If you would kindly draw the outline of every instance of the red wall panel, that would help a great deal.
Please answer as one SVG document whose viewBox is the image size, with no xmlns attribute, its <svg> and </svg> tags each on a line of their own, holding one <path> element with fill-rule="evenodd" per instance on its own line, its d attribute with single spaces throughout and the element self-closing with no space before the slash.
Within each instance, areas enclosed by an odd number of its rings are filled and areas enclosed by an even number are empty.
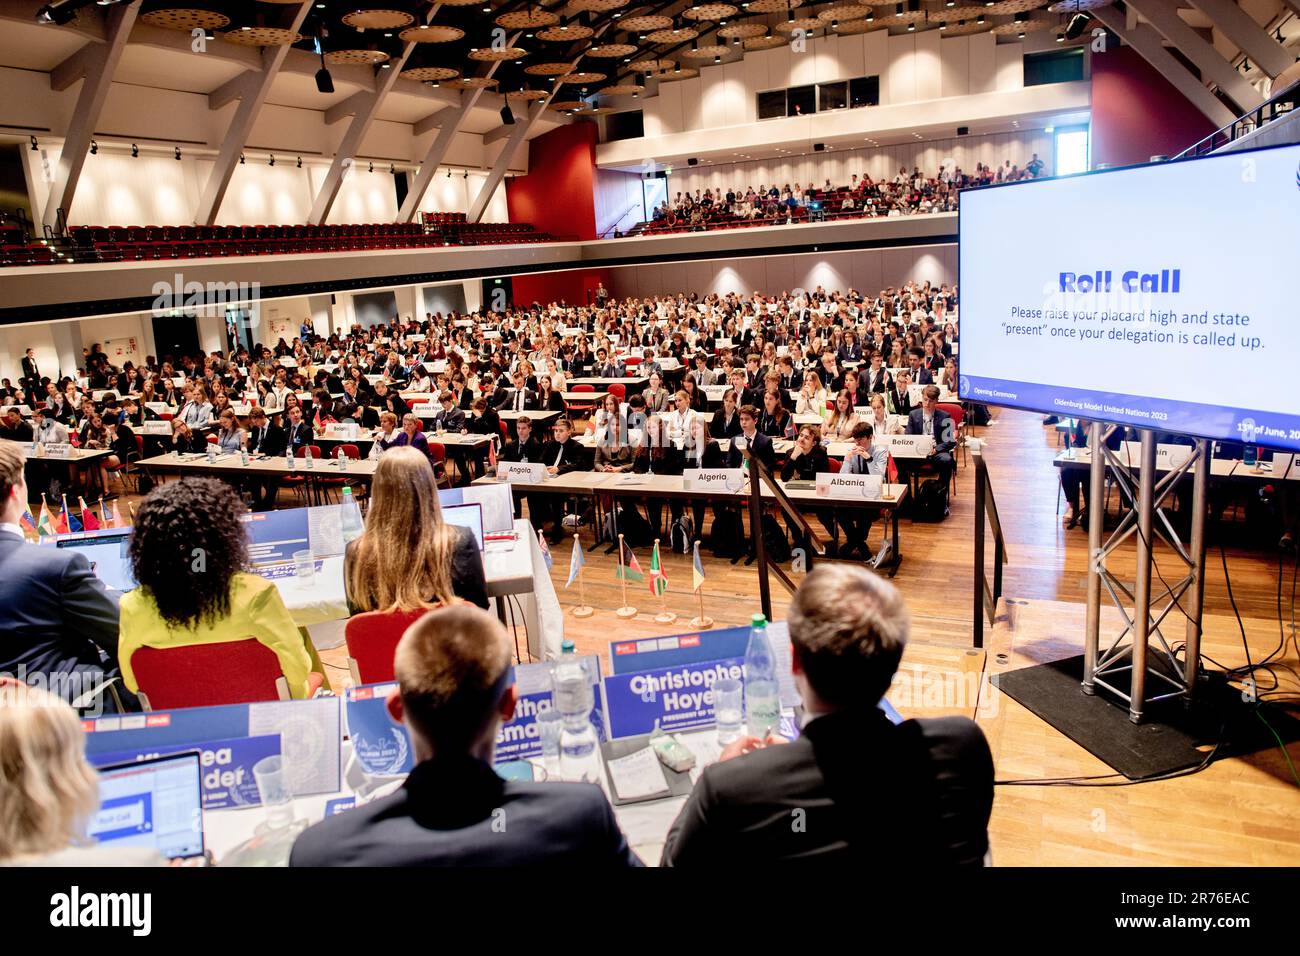
<svg viewBox="0 0 1300 956">
<path fill-rule="evenodd" d="M 529 142 L 529 173 L 507 180 L 506 191 L 510 222 L 529 222 L 539 230 L 558 236 L 591 239 L 596 237 L 595 206 L 595 149 L 598 131 L 595 123 L 576 122 L 553 130 Z M 513 301 L 518 305 L 564 301 L 571 304 L 585 304 L 600 280 L 609 288 L 611 283 L 609 270 L 593 269 L 515 276 L 512 280 Z"/>
<path fill-rule="evenodd" d="M 1121 47 L 1112 36 L 1106 52 L 1093 54 L 1091 58 L 1091 145 L 1093 165 L 1105 162 L 1115 166 L 1147 162 L 1152 155 L 1176 155 L 1214 131 L 1214 124 L 1130 47 Z"/>
</svg>

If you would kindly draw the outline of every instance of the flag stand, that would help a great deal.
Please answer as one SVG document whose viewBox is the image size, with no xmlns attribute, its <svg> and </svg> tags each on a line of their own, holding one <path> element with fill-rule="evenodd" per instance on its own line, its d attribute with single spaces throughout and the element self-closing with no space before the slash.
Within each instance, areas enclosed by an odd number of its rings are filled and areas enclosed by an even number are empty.
<svg viewBox="0 0 1300 956">
<path fill-rule="evenodd" d="M 703 592 L 704 579 L 701 565 L 699 565 L 699 555 L 700 541 L 694 541 L 693 558 L 696 564 L 697 582 L 695 589 L 699 604 L 699 614 L 688 622 L 691 629 L 702 630 L 711 628 L 714 623 L 713 619 L 706 616 L 704 611 Z"/>
<path fill-rule="evenodd" d="M 668 610 L 666 606 L 666 589 L 660 596 L 661 606 L 661 610 L 659 614 L 655 615 L 654 620 L 660 623 L 671 623 L 677 620 L 678 615 Z"/>
<path fill-rule="evenodd" d="M 623 559 L 624 547 L 624 535 L 619 533 L 619 574 L 622 591 L 622 606 L 615 611 L 616 615 L 621 618 L 631 618 L 637 614 L 637 609 L 628 605 L 625 571 L 625 567 Z"/>
<path fill-rule="evenodd" d="M 579 594 L 579 605 L 571 609 L 572 615 L 578 618 L 583 618 L 588 617 L 594 614 L 594 608 L 588 605 L 585 600 L 585 591 L 583 578 L 585 566 L 579 568 L 578 572 Z M 578 546 L 578 535 L 574 534 L 575 546 Z"/>
<path fill-rule="evenodd" d="M 689 621 L 689 626 L 694 629 L 701 630 L 712 628 L 714 622 L 712 618 L 706 617 L 704 611 L 702 587 L 696 591 L 699 601 L 699 615 Z"/>
<path fill-rule="evenodd" d="M 671 623 L 677 619 L 677 615 L 667 609 L 666 602 L 667 579 L 663 569 L 659 546 L 659 540 L 655 539 L 653 547 L 653 554 L 651 566 L 651 591 L 657 593 L 660 599 L 660 612 L 654 616 L 654 620 L 659 623 Z"/>
</svg>

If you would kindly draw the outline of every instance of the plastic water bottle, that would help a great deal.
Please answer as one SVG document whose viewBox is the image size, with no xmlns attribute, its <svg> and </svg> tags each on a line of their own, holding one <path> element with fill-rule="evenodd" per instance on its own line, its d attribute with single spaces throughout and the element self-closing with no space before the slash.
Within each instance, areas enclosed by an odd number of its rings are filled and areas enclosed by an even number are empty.
<svg viewBox="0 0 1300 956">
<path fill-rule="evenodd" d="M 308 469 L 312 469 L 313 465 L 313 457 L 310 444 L 309 446 L 305 446 L 304 459 L 305 467 Z"/>
<path fill-rule="evenodd" d="M 207 461 L 212 464 L 216 459 L 216 445 L 210 441 L 206 446 Z"/>
<path fill-rule="evenodd" d="M 591 678 L 584 665 L 575 655 L 573 641 L 564 640 L 561 657 L 552 670 L 552 704 L 564 722 L 560 742 L 560 777 L 565 780 L 584 780 L 595 782 L 599 780 L 599 768 L 597 750 L 597 736 L 590 720 L 594 702 Z"/>
<path fill-rule="evenodd" d="M 354 540 L 362 535 L 364 529 L 363 522 L 358 503 L 353 496 L 351 487 L 345 485 L 342 490 L 343 499 L 341 509 L 341 518 L 342 534 L 345 544 Z"/>
<path fill-rule="evenodd" d="M 780 720 L 780 704 L 774 653 L 767 630 L 767 621 L 762 613 L 752 615 L 751 631 L 744 658 L 744 699 L 748 734 L 761 740 L 777 730 Z"/>
<path fill-rule="evenodd" d="M 241 462 L 242 466 L 247 467 L 250 461 L 248 453 L 246 449 L 241 449 Z"/>
<path fill-rule="evenodd" d="M 294 470 L 294 459 L 292 447 L 291 446 L 286 449 L 285 456 L 285 464 L 287 469 L 291 471 Z"/>
<path fill-rule="evenodd" d="M 1243 464 L 1248 467 L 1256 467 L 1258 460 L 1258 453 L 1257 446 L 1248 442 L 1243 449 Z"/>
</svg>

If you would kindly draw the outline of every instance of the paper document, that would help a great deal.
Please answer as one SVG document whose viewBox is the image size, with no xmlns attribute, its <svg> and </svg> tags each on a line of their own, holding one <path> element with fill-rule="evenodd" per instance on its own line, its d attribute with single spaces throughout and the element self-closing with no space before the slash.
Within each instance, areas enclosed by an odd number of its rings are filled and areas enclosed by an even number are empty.
<svg viewBox="0 0 1300 956">
<path fill-rule="evenodd" d="M 668 795 L 671 791 L 663 772 L 661 764 L 651 748 L 647 747 L 629 755 L 607 761 L 610 781 L 620 799 L 628 800 L 659 795 Z"/>
</svg>

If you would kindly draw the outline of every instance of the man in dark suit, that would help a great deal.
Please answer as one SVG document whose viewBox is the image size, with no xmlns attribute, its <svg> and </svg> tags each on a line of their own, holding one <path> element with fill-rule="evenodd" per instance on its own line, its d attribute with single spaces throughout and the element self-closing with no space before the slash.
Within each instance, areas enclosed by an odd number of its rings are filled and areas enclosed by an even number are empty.
<svg viewBox="0 0 1300 956">
<path fill-rule="evenodd" d="M 250 426 L 247 441 L 247 448 L 250 455 L 256 457 L 277 458 L 284 455 L 287 445 L 287 436 L 283 429 L 269 421 L 263 408 L 254 406 L 250 411 L 248 418 Z M 249 487 L 252 497 L 252 511 L 264 511 L 274 507 L 279 482 L 274 478 L 249 478 Z"/>
<path fill-rule="evenodd" d="M 390 716 L 407 729 L 417 763 L 400 790 L 308 828 L 296 841 L 290 855 L 290 866 L 338 866 L 503 867 L 548 865 L 610 869 L 641 865 L 619 828 L 607 798 L 597 785 L 506 781 L 493 771 L 491 761 L 497 729 L 515 713 L 517 698 L 511 663 L 512 647 L 503 626 L 490 614 L 465 604 L 430 611 L 404 634 L 395 652 L 394 671 L 398 687 L 386 698 Z"/>
<path fill-rule="evenodd" d="M 28 348 L 21 363 L 23 380 L 27 383 L 29 389 L 34 392 L 39 388 L 41 379 L 39 369 L 35 357 L 34 350 Z"/>
<path fill-rule="evenodd" d="M 909 414 L 905 433 L 909 435 L 925 435 L 934 438 L 934 447 L 927 460 L 935 467 L 942 487 L 946 489 L 954 465 L 951 453 L 956 446 L 955 428 L 949 415 L 937 407 L 940 391 L 937 385 L 927 385 L 922 391 L 921 408 L 914 408 Z"/>
<path fill-rule="evenodd" d="M 924 364 L 924 352 L 917 347 L 909 351 L 908 360 L 911 371 L 911 376 L 913 384 L 929 385 L 934 383 L 934 376 L 930 369 L 926 368 Z"/>
<path fill-rule="evenodd" d="M 464 411 L 456 405 L 455 398 L 449 390 L 443 390 L 438 397 L 442 409 L 433 416 L 433 430 L 458 433 L 466 427 L 466 419 Z"/>
<path fill-rule="evenodd" d="M 572 435 L 572 425 L 568 418 L 560 417 L 552 427 L 552 440 L 543 445 L 541 462 L 545 465 L 548 476 L 562 475 L 575 470 L 590 470 L 586 463 L 587 456 L 582 446 Z M 558 496 L 550 495 L 542 498 L 539 504 L 549 509 L 554 525 L 548 537 L 553 544 L 562 540 L 564 533 L 561 524 L 565 511 L 565 500 Z M 530 512 L 534 511 L 534 499 L 529 497 Z M 543 515 L 540 520 L 546 520 Z"/>
<path fill-rule="evenodd" d="M 742 467 L 744 460 L 744 449 L 738 445 L 743 441 L 751 454 L 770 470 L 775 468 L 775 452 L 771 437 L 758 430 L 760 415 L 758 408 L 752 405 L 743 405 L 737 410 L 741 429 L 741 435 L 732 440 L 730 449 L 726 453 L 722 467 L 733 468 Z"/>
<path fill-rule="evenodd" d="M 502 389 L 496 407 L 499 411 L 504 410 L 516 411 L 535 410 L 538 406 L 537 394 L 526 387 L 526 379 L 522 372 L 517 371 L 512 374 L 513 389 Z"/>
<path fill-rule="evenodd" d="M 20 522 L 28 506 L 28 492 L 24 476 L 25 455 L 18 444 L 0 441 L 0 672 L 30 683 L 40 680 L 45 688 L 71 702 L 119 675 L 117 659 L 119 616 L 117 601 L 96 576 L 83 551 L 39 546 L 26 542 Z M 112 712 L 118 711 L 118 698 L 107 692 L 96 701 Z M 129 709 L 139 709 L 134 697 L 119 686 L 119 697 Z"/>
<path fill-rule="evenodd" d="M 979 866 L 988 852 L 987 825 L 993 801 L 993 763 L 980 727 L 965 716 L 912 720 L 894 724 L 878 706 L 898 667 L 908 635 L 908 613 L 902 597 L 892 585 L 857 564 L 819 563 L 797 591 L 788 612 L 792 672 L 807 716 L 801 735 L 792 743 L 743 737 L 726 747 L 719 763 L 706 767 L 667 837 L 662 865 L 712 867 L 792 862 L 870 867 L 892 859 L 907 859 L 909 866 Z"/>
<path fill-rule="evenodd" d="M 295 406 L 287 412 L 288 422 L 285 429 L 286 441 L 286 447 L 290 449 L 296 454 L 299 448 L 312 443 L 313 436 L 311 426 L 304 420 L 301 406 Z"/>
<path fill-rule="evenodd" d="M 866 391 L 870 393 L 886 393 L 890 384 L 890 378 L 888 372 L 883 363 L 883 355 L 878 351 L 873 351 L 870 357 L 868 370 L 860 374 Z"/>
</svg>

